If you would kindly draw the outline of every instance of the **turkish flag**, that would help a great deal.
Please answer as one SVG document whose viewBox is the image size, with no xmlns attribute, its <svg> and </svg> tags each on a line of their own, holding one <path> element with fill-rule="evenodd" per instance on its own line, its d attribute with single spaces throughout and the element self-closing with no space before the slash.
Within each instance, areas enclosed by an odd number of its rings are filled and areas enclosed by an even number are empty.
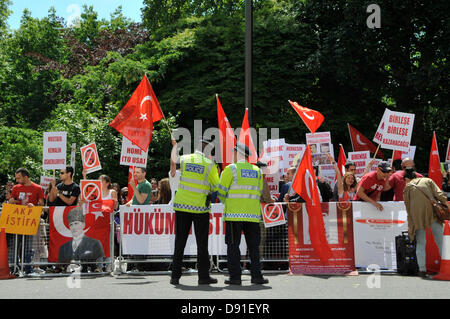
<svg viewBox="0 0 450 319">
<path fill-rule="evenodd" d="M 145 152 L 146 152 L 151 141 L 153 128 L 153 123 L 161 120 L 164 116 L 160 107 L 159 103 L 147 77 L 145 75 L 144 77 L 126 104 L 109 125 L 114 128 L 124 136 Z"/>
<path fill-rule="evenodd" d="M 252 138 L 248 119 L 248 108 L 246 108 L 243 120 L 239 137 L 238 141 L 241 143 L 246 145 L 249 149 L 251 153 L 251 155 L 249 158 L 249 163 L 254 164 L 256 164 L 258 157 Z"/>
<path fill-rule="evenodd" d="M 437 142 L 435 132 L 433 132 L 433 137 L 430 155 L 428 177 L 434 181 L 440 189 L 441 187 L 442 189 L 443 176 L 441 172 L 441 170 L 439 154 L 437 146 Z"/>
<path fill-rule="evenodd" d="M 92 202 L 83 204 L 83 208 L 85 220 L 84 236 L 100 241 L 105 257 L 110 257 L 110 215 L 114 209 L 114 200 L 103 200 L 105 201 Z M 72 233 L 69 227 L 67 216 L 69 212 L 77 206 L 51 206 L 49 210 L 49 254 L 48 258 L 49 262 L 58 262 L 58 255 L 61 246 L 71 241 L 72 239 Z"/>
<path fill-rule="evenodd" d="M 219 99 L 218 95 L 216 95 L 217 105 L 218 125 L 219 131 L 219 135 L 220 147 L 222 159 L 222 170 L 231 163 L 233 162 L 233 149 L 236 143 L 236 138 L 234 134 L 234 130 L 233 130 L 223 109 Z"/>
<path fill-rule="evenodd" d="M 320 127 L 324 120 L 324 116 L 319 112 L 305 107 L 300 106 L 297 102 L 293 102 L 289 100 L 289 102 L 294 109 L 297 113 L 302 119 L 305 124 L 311 132 L 311 133 L 315 133 L 318 128 Z"/>
<path fill-rule="evenodd" d="M 344 176 L 345 172 L 346 157 L 345 154 L 342 144 L 340 144 L 340 151 L 338 157 L 337 165 L 342 177 Z M 337 178 L 336 176 L 335 181 Z"/>
<path fill-rule="evenodd" d="M 352 126 L 348 123 L 347 123 L 351 140 L 352 146 L 354 152 L 359 151 L 368 151 L 372 154 L 376 152 L 377 148 L 372 142 Z M 384 159 L 384 154 L 379 150 L 378 149 L 377 155 L 383 159 Z"/>
<path fill-rule="evenodd" d="M 295 175 L 294 179 L 292 183 L 292 187 L 296 193 L 302 197 L 306 201 L 305 205 L 307 210 L 309 223 L 309 233 L 312 246 L 323 263 L 326 264 L 331 257 L 332 253 L 326 237 L 321 205 L 312 162 L 310 146 L 307 145 L 304 155 Z"/>
</svg>

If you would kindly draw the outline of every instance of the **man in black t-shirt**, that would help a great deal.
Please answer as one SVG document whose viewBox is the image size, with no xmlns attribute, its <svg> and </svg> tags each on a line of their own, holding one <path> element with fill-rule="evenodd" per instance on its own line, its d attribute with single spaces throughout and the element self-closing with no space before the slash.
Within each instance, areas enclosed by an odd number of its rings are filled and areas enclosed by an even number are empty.
<svg viewBox="0 0 450 319">
<path fill-rule="evenodd" d="M 61 182 L 55 188 L 56 180 L 52 180 L 52 189 L 49 194 L 49 201 L 55 206 L 76 206 L 78 202 L 78 198 L 80 194 L 80 189 L 79 185 L 73 182 L 73 174 L 74 170 L 72 166 L 67 166 L 65 170 L 64 169 L 60 170 L 60 178 Z"/>
</svg>

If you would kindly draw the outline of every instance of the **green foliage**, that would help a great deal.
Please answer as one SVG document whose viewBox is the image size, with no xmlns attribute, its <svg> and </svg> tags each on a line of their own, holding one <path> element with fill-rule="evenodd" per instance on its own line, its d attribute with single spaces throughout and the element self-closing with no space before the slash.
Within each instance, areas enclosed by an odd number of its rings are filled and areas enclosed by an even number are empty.
<svg viewBox="0 0 450 319">
<path fill-rule="evenodd" d="M 77 26 L 68 26 L 50 9 L 47 18 L 37 19 L 26 9 L 23 14 L 20 29 L 13 31 L 7 29 L 10 1 L 0 0 L 0 179 L 11 178 L 17 166 L 25 166 L 40 175 L 43 131 L 68 131 L 68 146 L 77 143 L 76 177 L 81 177 L 80 147 L 95 141 L 101 158 L 102 171 L 88 176 L 94 178 L 105 172 L 122 185 L 126 184 L 128 169 L 118 165 L 122 136 L 108 125 L 126 103 L 145 73 L 150 81 L 171 129 L 184 126 L 193 132 L 194 120 L 201 118 L 203 129 L 217 126 L 216 99 L 218 95 L 233 128 L 239 128 L 244 114 L 245 22 L 245 0 L 143 0 L 143 24 L 133 23 L 123 15 L 121 6 L 117 8 L 109 20 L 99 20 L 94 7 L 85 5 Z M 381 9 L 381 29 L 370 29 L 366 26 L 368 1 L 254 0 L 253 69 L 253 127 L 280 128 L 280 135 L 290 143 L 304 143 L 307 129 L 287 101 L 291 100 L 321 112 L 326 119 L 319 131 L 331 131 L 335 147 L 341 142 L 348 153 L 351 149 L 346 123 L 351 123 L 370 139 L 374 134 L 385 108 L 416 114 L 412 145 L 417 145 L 416 162 L 419 170 L 426 173 L 432 132 L 436 130 L 440 154 L 444 153 L 449 136 L 450 30 L 450 2 L 443 0 L 430 2 L 381 0 L 377 2 Z M 155 123 L 152 141 L 149 148 L 148 177 L 165 178 L 169 169 L 170 134 L 164 121 Z"/>
</svg>

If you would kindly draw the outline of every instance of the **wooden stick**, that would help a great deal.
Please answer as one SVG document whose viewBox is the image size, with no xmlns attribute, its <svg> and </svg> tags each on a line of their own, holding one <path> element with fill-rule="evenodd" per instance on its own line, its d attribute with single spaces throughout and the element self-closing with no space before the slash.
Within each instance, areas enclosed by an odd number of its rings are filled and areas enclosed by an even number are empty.
<svg viewBox="0 0 450 319">
<path fill-rule="evenodd" d="M 373 159 L 375 159 L 375 158 L 380 147 L 380 144 L 379 144 L 375 152 Z"/>
</svg>

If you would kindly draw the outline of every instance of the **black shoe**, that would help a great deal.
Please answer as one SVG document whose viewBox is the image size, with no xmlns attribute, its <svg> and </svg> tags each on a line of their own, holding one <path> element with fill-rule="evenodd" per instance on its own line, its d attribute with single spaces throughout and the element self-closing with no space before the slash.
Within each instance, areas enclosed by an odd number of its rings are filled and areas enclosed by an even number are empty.
<svg viewBox="0 0 450 319">
<path fill-rule="evenodd" d="M 251 281 L 252 284 L 268 284 L 269 282 L 269 280 L 262 277 L 260 278 L 252 278 Z"/>
<path fill-rule="evenodd" d="M 198 282 L 199 285 L 204 285 L 215 284 L 219 281 L 215 278 L 209 277 L 210 278 L 203 279 L 199 279 Z"/>
<path fill-rule="evenodd" d="M 179 285 L 179 279 L 177 278 L 171 278 L 170 283 L 170 284 L 175 285 Z"/>
<path fill-rule="evenodd" d="M 225 284 L 230 285 L 240 285 L 242 284 L 241 280 L 239 280 L 235 279 L 237 280 L 227 279 L 224 282 Z"/>
</svg>

